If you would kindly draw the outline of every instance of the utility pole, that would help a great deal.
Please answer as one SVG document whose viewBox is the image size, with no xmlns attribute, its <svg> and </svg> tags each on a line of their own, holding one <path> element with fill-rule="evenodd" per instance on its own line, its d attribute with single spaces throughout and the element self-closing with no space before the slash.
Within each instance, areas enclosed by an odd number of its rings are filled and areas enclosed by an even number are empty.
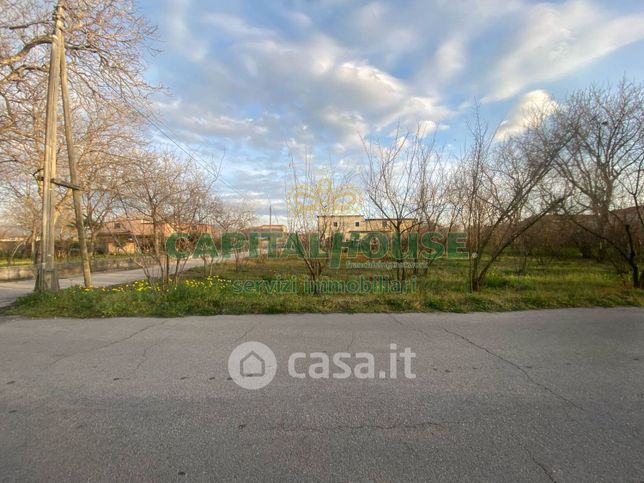
<svg viewBox="0 0 644 483">
<path fill-rule="evenodd" d="M 70 103 L 63 33 L 64 21 L 64 0 L 59 0 L 54 13 L 54 29 L 52 40 L 48 85 L 46 113 L 45 150 L 43 181 L 43 202 L 41 248 L 35 290 L 40 291 L 59 291 L 59 285 L 55 262 L 55 192 L 52 185 L 62 186 L 72 190 L 77 230 L 79 240 L 85 288 L 91 287 L 91 270 L 84 229 L 81 205 L 80 190 L 76 168 L 76 154 L 73 141 Z M 56 179 L 57 125 L 57 99 L 59 81 L 62 95 L 65 133 L 70 173 L 70 183 Z"/>
<path fill-rule="evenodd" d="M 61 55 L 60 43 L 63 25 L 64 6 L 61 0 L 55 8 L 54 19 L 54 30 L 52 38 L 46 109 L 45 145 L 43 179 L 43 196 L 41 246 L 39 263 L 36 282 L 36 291 L 58 291 L 59 285 L 54 258 L 55 252 L 55 210 L 53 180 L 56 176 L 57 126 L 57 94 L 59 82 Z"/>
<path fill-rule="evenodd" d="M 65 133 L 68 156 L 71 185 L 77 233 L 79 241 L 84 283 L 85 287 L 88 288 L 92 285 L 90 261 L 87 246 L 83 218 L 79 182 L 76 167 L 77 161 L 76 152 L 73 140 L 72 130 L 71 111 L 69 96 L 67 71 L 64 40 L 61 31 L 60 51 L 61 49 L 60 64 L 61 92 L 62 94 L 64 119 Z"/>
</svg>

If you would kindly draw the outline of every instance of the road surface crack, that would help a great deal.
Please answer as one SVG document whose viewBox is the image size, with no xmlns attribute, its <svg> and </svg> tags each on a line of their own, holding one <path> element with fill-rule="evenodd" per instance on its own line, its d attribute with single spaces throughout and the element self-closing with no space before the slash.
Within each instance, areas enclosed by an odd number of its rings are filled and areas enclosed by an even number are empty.
<svg viewBox="0 0 644 483">
<path fill-rule="evenodd" d="M 434 427 L 444 429 L 444 425 L 449 424 L 457 424 L 461 422 L 457 421 L 446 421 L 438 422 L 429 421 L 412 424 L 379 425 L 373 424 L 347 425 L 323 426 L 319 427 L 307 426 L 297 426 L 293 427 L 279 426 L 268 427 L 264 430 L 268 431 L 301 432 L 318 432 L 322 433 L 348 431 L 373 430 L 419 430 Z"/>
<path fill-rule="evenodd" d="M 135 371 L 136 371 L 147 361 L 148 357 L 148 353 L 151 349 L 160 345 L 161 344 L 170 337 L 169 335 L 164 338 L 145 347 L 142 354 L 141 359 L 137 364 Z"/>
<path fill-rule="evenodd" d="M 89 353 L 107 348 L 126 341 L 131 339 L 137 335 L 152 328 L 160 326 L 168 322 L 169 319 L 163 321 L 159 323 L 152 324 L 138 330 L 125 337 L 115 340 L 101 346 L 73 353 L 74 354 L 65 355 L 56 359 L 48 365 L 45 369 L 49 369 L 58 363 L 62 361 L 78 355 Z"/>
<path fill-rule="evenodd" d="M 394 314 L 390 313 L 388 314 L 387 314 L 391 320 L 392 320 L 398 325 L 405 327 L 408 327 L 400 321 Z M 420 331 L 418 332 L 423 332 L 421 331 Z"/>
<path fill-rule="evenodd" d="M 443 327 L 439 328 L 452 335 L 460 338 L 475 347 L 486 352 L 487 353 L 522 373 L 528 382 L 546 391 L 557 398 L 573 407 L 582 411 L 585 411 L 585 409 L 547 386 L 533 379 L 527 371 L 517 364 L 492 351 L 486 347 L 478 344 L 466 337 L 456 332 L 447 329 Z"/>
<path fill-rule="evenodd" d="M 244 332 L 244 333 L 232 342 L 235 344 L 236 344 L 248 336 L 248 334 L 254 330 L 259 324 L 260 323 L 257 323 L 255 324 Z"/>
<path fill-rule="evenodd" d="M 552 473 L 544 464 L 537 460 L 529 450 L 526 446 L 522 446 L 524 450 L 530 458 L 535 465 L 537 465 L 548 478 L 551 482 L 557 483 L 557 481 L 552 474 Z"/>
</svg>

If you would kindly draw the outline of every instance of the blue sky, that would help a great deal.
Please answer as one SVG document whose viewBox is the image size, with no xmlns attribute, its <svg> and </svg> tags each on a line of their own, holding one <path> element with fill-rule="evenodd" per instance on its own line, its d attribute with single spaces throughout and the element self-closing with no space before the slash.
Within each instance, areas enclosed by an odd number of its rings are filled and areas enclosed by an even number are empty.
<svg viewBox="0 0 644 483">
<path fill-rule="evenodd" d="M 483 115 L 492 126 L 503 122 L 502 133 L 520 131 L 526 107 L 563 98 L 571 91 L 592 83 L 617 82 L 623 75 L 641 82 L 644 72 L 644 1 L 571 0 L 545 3 L 526 0 L 401 0 L 397 1 L 309 0 L 271 1 L 142 0 L 141 9 L 158 28 L 160 54 L 151 60 L 147 75 L 150 81 L 168 86 L 170 95 L 157 98 L 154 108 L 181 141 L 205 160 L 218 159 L 225 150 L 220 188 L 225 197 L 252 200 L 260 214 L 267 214 L 269 199 L 284 223 L 283 187 L 291 153 L 299 160 L 308 152 L 319 165 L 332 164 L 340 169 L 358 169 L 364 159 L 359 137 L 387 137 L 396 125 L 413 126 L 420 121 L 437 132 L 438 141 L 458 149 L 465 141 L 465 123 L 472 114 L 472 103 L 480 101 Z"/>
</svg>

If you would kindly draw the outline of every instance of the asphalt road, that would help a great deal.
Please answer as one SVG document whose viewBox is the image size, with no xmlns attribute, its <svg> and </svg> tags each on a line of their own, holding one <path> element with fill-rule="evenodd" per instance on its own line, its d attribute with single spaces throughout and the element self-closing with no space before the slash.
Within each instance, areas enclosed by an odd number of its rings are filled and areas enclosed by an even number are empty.
<svg viewBox="0 0 644 483">
<path fill-rule="evenodd" d="M 627 481 L 644 482 L 644 309 L 619 309 L 580 309 L 494 314 L 299 315 L 192 317 L 179 319 L 39 320 L 0 318 L 0 478 L 4 481 L 203 481 L 207 480 L 462 481 Z M 292 352 L 372 352 L 378 364 L 388 361 L 391 342 L 417 353 L 411 367 L 417 377 L 389 379 L 300 379 L 289 376 L 286 363 Z M 269 385 L 259 390 L 245 390 L 229 379 L 227 364 L 230 351 L 244 341 L 259 341 L 269 346 L 277 357 L 277 375 Z"/>
</svg>

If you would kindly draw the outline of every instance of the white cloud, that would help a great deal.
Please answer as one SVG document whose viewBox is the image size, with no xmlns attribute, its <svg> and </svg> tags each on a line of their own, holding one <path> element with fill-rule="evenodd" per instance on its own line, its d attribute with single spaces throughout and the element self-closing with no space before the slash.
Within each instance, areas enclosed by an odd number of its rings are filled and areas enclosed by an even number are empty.
<svg viewBox="0 0 644 483">
<path fill-rule="evenodd" d="M 466 42 L 462 35 L 455 35 L 442 43 L 439 47 L 435 55 L 436 75 L 442 82 L 450 79 L 455 75 L 461 72 L 466 67 Z"/>
<path fill-rule="evenodd" d="M 408 21 L 412 28 L 419 32 L 418 36 L 424 40 L 416 45 L 417 53 L 421 48 L 431 54 L 418 60 L 419 68 L 413 75 L 417 84 L 424 87 L 428 92 L 445 90 L 449 84 L 456 81 L 477 83 L 477 78 L 458 78 L 460 74 L 472 73 L 472 69 L 479 69 L 476 63 L 482 60 L 472 55 L 470 51 L 482 35 L 495 30 L 527 8 L 526 0 L 434 0 L 430 2 L 418 0 Z M 428 25 L 426 12 L 432 12 L 433 21 Z"/>
<path fill-rule="evenodd" d="M 644 13 L 627 15 L 621 4 L 604 0 L 478 0 L 297 0 L 286 2 L 227 2 L 214 4 L 205 0 L 164 0 L 161 37 L 170 41 L 162 58 L 171 60 L 159 71 L 162 82 L 170 84 L 182 100 L 161 107 L 167 120 L 193 149 L 226 146 L 228 154 L 236 152 L 234 164 L 246 170 L 233 181 L 250 189 L 256 181 L 246 173 L 257 173 L 265 190 L 275 190 L 271 179 L 281 172 L 289 149 L 298 156 L 317 155 L 317 159 L 338 157 L 359 160 L 362 153 L 360 135 L 386 138 L 399 123 L 403 129 L 413 129 L 419 121 L 429 130 L 447 122 L 453 127 L 439 137 L 457 146 L 465 134 L 461 128 L 471 102 L 487 94 L 488 107 L 494 116 L 504 104 L 491 102 L 511 98 L 515 103 L 497 134 L 497 140 L 522 131 L 531 108 L 552 101 L 547 91 L 538 90 L 518 95 L 541 86 L 557 94 L 576 85 L 571 73 L 624 46 L 644 38 Z M 559 86 L 548 82 L 567 78 Z"/>
<path fill-rule="evenodd" d="M 534 90 L 523 95 L 510 111 L 506 120 L 502 122 L 497 130 L 495 137 L 496 140 L 503 140 L 511 136 L 519 134 L 523 132 L 535 121 L 535 117 L 542 113 L 548 115 L 556 110 L 557 104 L 545 90 Z"/>
<path fill-rule="evenodd" d="M 399 5 L 395 3 L 383 1 L 373 1 L 356 9 L 342 20 L 344 27 L 349 29 L 350 34 L 355 46 L 359 48 L 364 55 L 369 54 L 380 58 L 385 65 L 393 65 L 404 55 L 417 49 L 423 38 L 423 30 L 417 19 L 412 18 L 415 5 Z"/>
<path fill-rule="evenodd" d="M 271 30 L 257 27 L 251 25 L 241 18 L 233 15 L 222 13 L 211 13 L 203 16 L 203 22 L 218 29 L 218 33 L 229 35 L 234 37 L 253 38 L 253 37 L 266 38 L 274 37 L 275 33 Z"/>
<path fill-rule="evenodd" d="M 205 134 L 206 126 L 213 136 L 239 136 L 241 130 L 248 129 L 248 138 L 254 142 L 259 138 L 271 137 L 276 140 L 295 138 L 300 142 L 329 144 L 344 143 L 350 148 L 360 147 L 360 136 L 374 130 L 378 131 L 393 123 L 400 122 L 404 125 L 414 125 L 418 121 L 434 125 L 450 111 L 435 97 L 418 95 L 406 82 L 370 64 L 367 60 L 354 58 L 354 53 L 326 35 L 316 34 L 302 40 L 286 40 L 271 33 L 262 34 L 248 23 L 230 20 L 229 34 L 237 39 L 225 62 L 228 71 L 236 73 L 232 77 L 221 71 L 221 59 L 213 60 L 214 69 L 202 68 L 202 73 L 209 76 L 201 82 L 207 82 L 215 96 L 206 99 L 200 104 L 202 124 L 198 123 L 187 114 L 175 113 L 185 118 L 184 123 Z M 268 122 L 260 113 L 239 119 L 241 113 L 253 106 L 261 106 L 265 111 L 279 114 L 281 122 Z M 229 113 L 220 101 L 227 98 L 235 106 Z M 209 64 L 209 58 L 202 63 Z"/>
<path fill-rule="evenodd" d="M 175 0 L 169 4 L 169 8 L 167 16 L 165 16 L 165 23 L 171 38 L 174 48 L 194 62 L 200 62 L 204 60 L 208 52 L 208 44 L 202 37 L 198 37 L 193 34 L 188 22 L 188 17 L 191 7 L 191 0 Z"/>
<path fill-rule="evenodd" d="M 526 11 L 521 22 L 521 31 L 516 42 L 516 47 L 504 56 L 500 60 L 492 69 L 493 73 L 490 79 L 493 88 L 485 100 L 499 100 L 511 97 L 528 85 L 557 79 L 571 73 L 624 46 L 644 39 L 644 14 L 616 16 L 601 10 L 586 0 L 569 0 L 562 4 L 537 4 Z"/>
</svg>

